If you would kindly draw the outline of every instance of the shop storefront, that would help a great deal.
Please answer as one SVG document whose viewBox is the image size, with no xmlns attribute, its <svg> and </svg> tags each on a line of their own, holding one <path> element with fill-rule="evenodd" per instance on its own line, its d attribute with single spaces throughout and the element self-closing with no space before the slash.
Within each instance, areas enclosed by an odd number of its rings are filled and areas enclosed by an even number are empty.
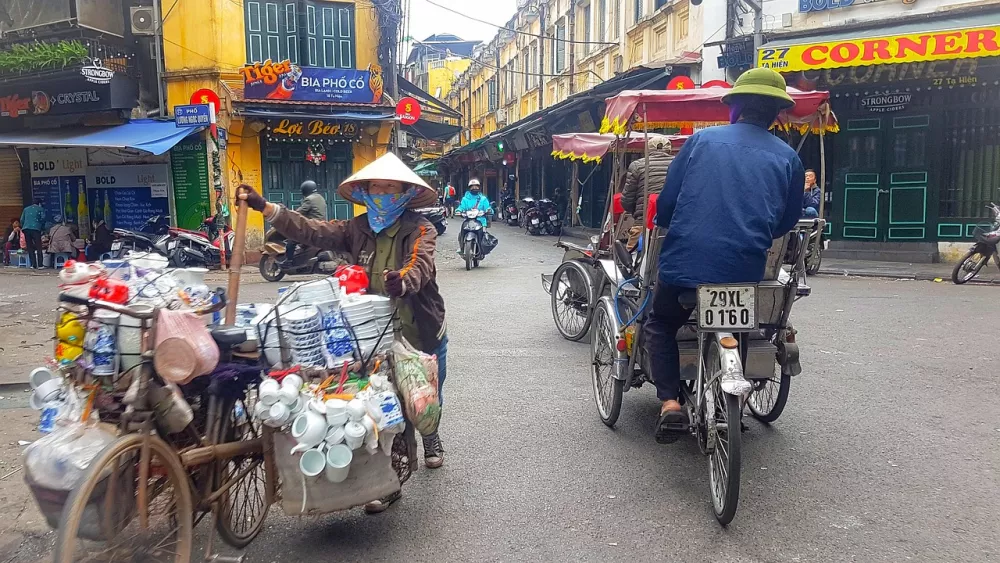
<svg viewBox="0 0 1000 563">
<path fill-rule="evenodd" d="M 784 72 L 789 85 L 799 88 L 829 90 L 841 127 L 828 152 L 829 231 L 835 247 L 881 249 L 884 259 L 902 251 L 909 260 L 919 259 L 919 250 L 930 260 L 949 257 L 953 244 L 970 240 L 973 229 L 988 217 L 984 206 L 1000 196 L 996 191 L 1000 181 L 1000 26 L 981 23 L 996 20 L 997 14 L 979 14 L 946 20 L 913 22 L 896 26 L 769 43 L 758 52 L 758 64 Z"/>
</svg>

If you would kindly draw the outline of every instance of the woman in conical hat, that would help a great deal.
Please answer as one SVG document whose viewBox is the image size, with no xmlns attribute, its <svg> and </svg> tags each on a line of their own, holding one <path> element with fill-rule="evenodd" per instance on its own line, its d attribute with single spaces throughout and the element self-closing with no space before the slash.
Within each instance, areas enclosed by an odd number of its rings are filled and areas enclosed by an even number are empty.
<svg viewBox="0 0 1000 563">
<path fill-rule="evenodd" d="M 365 267 L 370 281 L 369 293 L 390 296 L 398 309 L 399 329 L 408 342 L 425 353 L 438 355 L 439 396 L 446 377 L 447 340 L 444 302 L 437 283 L 435 262 L 436 230 L 431 222 L 411 210 L 436 205 L 436 192 L 392 153 L 387 153 L 339 184 L 338 193 L 342 198 L 366 208 L 368 212 L 346 221 L 323 221 L 307 219 L 293 211 L 267 201 L 250 186 L 241 185 L 239 196 L 250 208 L 262 213 L 275 229 L 286 237 L 312 247 L 349 254 L 354 263 Z M 423 437 L 426 465 L 434 469 L 443 465 L 443 449 L 437 432 Z M 395 498 L 367 507 L 372 511 L 383 511 Z"/>
</svg>

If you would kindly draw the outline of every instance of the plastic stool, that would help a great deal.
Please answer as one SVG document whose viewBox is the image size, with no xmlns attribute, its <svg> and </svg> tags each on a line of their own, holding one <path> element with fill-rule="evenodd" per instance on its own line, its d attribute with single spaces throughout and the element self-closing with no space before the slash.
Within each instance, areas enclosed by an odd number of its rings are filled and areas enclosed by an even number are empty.
<svg viewBox="0 0 1000 563">
<path fill-rule="evenodd" d="M 65 262 L 71 258 L 71 255 L 68 253 L 58 253 L 54 255 L 54 269 L 61 269 L 65 264 Z"/>
<path fill-rule="evenodd" d="M 29 254 L 24 253 L 18 253 L 17 256 L 17 268 L 29 268 L 31 267 Z"/>
</svg>

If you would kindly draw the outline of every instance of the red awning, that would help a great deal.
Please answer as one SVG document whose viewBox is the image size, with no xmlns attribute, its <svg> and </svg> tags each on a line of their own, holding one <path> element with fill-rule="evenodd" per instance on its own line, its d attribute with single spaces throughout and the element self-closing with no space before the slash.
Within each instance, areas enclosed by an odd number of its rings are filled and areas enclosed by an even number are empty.
<svg viewBox="0 0 1000 563">
<path fill-rule="evenodd" d="M 586 163 L 593 162 L 600 162 L 604 155 L 615 146 L 619 138 L 612 134 L 586 133 L 569 133 L 552 136 L 553 146 L 552 156 L 563 159 L 576 160 L 581 160 Z M 630 151 L 640 152 L 644 151 L 645 135 L 640 132 L 630 132 L 626 149 Z M 688 136 L 684 135 L 668 135 L 674 149 L 681 146 Z"/>
<path fill-rule="evenodd" d="M 659 90 L 625 91 L 606 100 L 607 111 L 601 126 L 601 132 L 625 135 L 631 121 L 632 129 L 676 127 L 699 127 L 729 123 L 729 109 L 722 102 L 722 97 L 732 90 L 714 87 L 686 90 Z M 817 132 L 822 128 L 827 132 L 839 132 L 835 116 L 829 109 L 829 93 L 822 91 L 805 92 L 789 87 L 787 91 L 797 103 L 794 107 L 781 113 L 777 125 L 783 128 L 797 128 L 803 131 L 811 129 Z"/>
</svg>

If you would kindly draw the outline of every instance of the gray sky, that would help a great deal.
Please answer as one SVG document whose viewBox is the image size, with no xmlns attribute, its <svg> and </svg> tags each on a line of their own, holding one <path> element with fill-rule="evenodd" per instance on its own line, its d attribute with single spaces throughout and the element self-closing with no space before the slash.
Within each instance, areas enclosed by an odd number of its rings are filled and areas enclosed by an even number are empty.
<svg viewBox="0 0 1000 563">
<path fill-rule="evenodd" d="M 436 33 L 452 33 L 464 39 L 487 41 L 493 38 L 497 31 L 496 27 L 479 23 L 430 4 L 425 0 L 403 0 L 410 3 L 409 35 L 418 41 Z M 488 22 L 499 25 L 503 25 L 515 14 L 517 0 L 432 0 L 436 3 Z"/>
</svg>

